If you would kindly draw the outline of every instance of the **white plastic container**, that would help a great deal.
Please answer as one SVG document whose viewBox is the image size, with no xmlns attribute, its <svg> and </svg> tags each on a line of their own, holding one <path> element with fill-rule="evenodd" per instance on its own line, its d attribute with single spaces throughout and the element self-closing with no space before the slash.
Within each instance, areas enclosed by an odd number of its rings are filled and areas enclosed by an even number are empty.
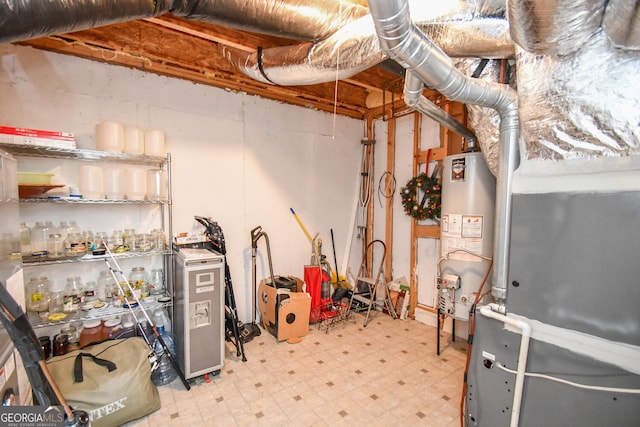
<svg viewBox="0 0 640 427">
<path fill-rule="evenodd" d="M 104 121 L 96 125 L 95 130 L 95 138 L 96 150 L 115 152 L 122 152 L 124 148 L 124 127 L 121 123 L 113 121 Z"/>
<path fill-rule="evenodd" d="M 104 191 L 104 179 L 102 167 L 91 165 L 82 165 L 80 168 L 80 173 L 79 186 L 80 192 L 85 199 L 103 199 L 105 194 Z"/>
<path fill-rule="evenodd" d="M 131 167 L 126 169 L 125 174 L 125 190 L 126 198 L 130 200 L 144 200 L 147 189 L 146 177 L 147 178 L 145 169 L 136 167 Z"/>
<path fill-rule="evenodd" d="M 136 155 L 140 155 L 144 154 L 145 148 L 145 135 L 143 130 L 137 127 L 131 126 L 124 126 L 124 147 L 123 149 L 124 153 Z"/>
<path fill-rule="evenodd" d="M 103 169 L 104 181 L 104 191 L 107 199 L 125 199 L 125 170 L 122 168 L 106 167 Z"/>
<path fill-rule="evenodd" d="M 163 193 L 162 189 L 164 181 L 163 176 L 163 171 L 159 169 L 151 169 L 147 171 L 147 200 L 158 200 L 162 199 Z"/>
<path fill-rule="evenodd" d="M 145 133 L 145 141 L 144 154 L 150 156 L 156 156 L 165 157 L 167 152 L 166 149 L 165 139 L 165 135 L 163 131 L 152 129 L 148 129 Z"/>
</svg>

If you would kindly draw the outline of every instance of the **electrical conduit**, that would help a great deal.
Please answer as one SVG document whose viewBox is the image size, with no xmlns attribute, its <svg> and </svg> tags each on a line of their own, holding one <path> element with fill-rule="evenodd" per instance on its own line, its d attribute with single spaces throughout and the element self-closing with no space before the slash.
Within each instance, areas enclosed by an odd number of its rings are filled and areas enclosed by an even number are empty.
<svg viewBox="0 0 640 427">
<path fill-rule="evenodd" d="M 522 336 L 520 346 L 516 374 L 510 426 L 517 427 L 519 423 L 519 418 L 522 399 L 526 367 L 528 356 L 530 338 L 532 329 L 529 323 L 521 319 L 516 319 L 508 317 L 504 314 L 504 306 L 500 306 L 492 303 L 481 307 L 480 312 L 483 316 L 494 319 L 519 330 Z"/>
</svg>

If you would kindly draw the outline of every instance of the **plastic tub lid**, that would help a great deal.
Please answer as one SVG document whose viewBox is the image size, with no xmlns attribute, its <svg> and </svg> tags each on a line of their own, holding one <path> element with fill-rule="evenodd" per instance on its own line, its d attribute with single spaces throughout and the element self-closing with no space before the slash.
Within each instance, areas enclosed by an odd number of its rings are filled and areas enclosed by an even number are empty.
<svg viewBox="0 0 640 427">
<path fill-rule="evenodd" d="M 101 320 L 97 319 L 91 319 L 93 320 L 88 320 L 84 322 L 84 327 L 85 329 L 90 328 L 95 328 L 101 325 Z"/>
<path fill-rule="evenodd" d="M 134 326 L 134 322 L 129 320 L 130 321 L 126 321 L 121 325 L 125 328 L 133 328 Z"/>
<path fill-rule="evenodd" d="M 111 318 L 113 319 L 109 319 L 104 322 L 104 326 L 109 328 L 114 327 L 118 325 L 120 325 L 121 322 L 120 319 L 116 318 Z"/>
</svg>

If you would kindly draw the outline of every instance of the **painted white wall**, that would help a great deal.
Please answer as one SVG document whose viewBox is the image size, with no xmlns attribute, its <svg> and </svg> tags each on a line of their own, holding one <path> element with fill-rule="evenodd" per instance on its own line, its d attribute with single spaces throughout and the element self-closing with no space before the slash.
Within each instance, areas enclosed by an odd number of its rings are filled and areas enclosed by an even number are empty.
<svg viewBox="0 0 640 427">
<path fill-rule="evenodd" d="M 0 45 L 0 121 L 1 125 L 74 132 L 80 148 L 94 149 L 93 133 L 95 125 L 104 120 L 114 120 L 137 127 L 159 129 L 165 132 L 168 150 L 172 155 L 174 231 L 190 231 L 194 215 L 210 216 L 220 224 L 224 231 L 236 299 L 241 319 L 247 321 L 250 317 L 251 248 L 249 231 L 260 224 L 269 236 L 275 274 L 303 275 L 303 267 L 310 259 L 310 245 L 289 210 L 293 208 L 312 235 L 319 232 L 324 241 L 324 253 L 333 260 L 329 230 L 334 230 L 338 260 L 342 261 L 351 223 L 360 159 L 363 125 L 361 121 L 275 102 L 247 95 L 63 55 L 12 45 Z M 265 241 L 259 243 L 258 278 L 267 277 Z M 97 212 L 91 220 L 78 209 L 71 213 L 95 229 L 103 220 Z M 350 260 L 357 270 L 360 258 Z M 30 213 L 32 219 L 41 213 Z"/>
<path fill-rule="evenodd" d="M 353 274 L 357 274 L 362 257 L 362 243 L 352 231 L 358 197 L 364 124 L 360 121 L 188 82 L 25 47 L 0 44 L 0 121 L 2 125 L 74 132 L 79 148 L 94 149 L 94 126 L 104 120 L 113 120 L 137 127 L 159 129 L 165 132 L 168 150 L 172 156 L 174 232 L 189 231 L 195 226 L 194 215 L 210 216 L 221 225 L 225 234 L 230 268 L 240 317 L 247 322 L 251 316 L 251 261 L 250 230 L 260 224 L 269 237 L 275 274 L 303 276 L 303 268 L 310 260 L 311 246 L 289 209 L 293 208 L 312 236 L 318 233 L 323 242 L 323 252 L 334 268 L 331 232 L 333 228 L 338 266 L 343 274 L 347 257 Z M 412 176 L 414 118 L 410 115 L 397 119 L 393 232 L 392 278 L 410 277 L 410 218 L 403 213 L 399 190 Z M 128 208 L 115 219 L 112 212 L 97 208 L 42 210 L 41 205 L 22 207 L 22 215 L 29 225 L 40 219 L 53 219 L 55 223 L 73 216 L 81 226 L 97 231 L 112 223 L 109 230 L 156 222 L 155 214 L 138 208 Z M 380 178 L 387 168 L 387 123 L 378 119 L 374 125 L 375 141 L 375 173 L 372 203 L 375 207 L 374 238 L 384 240 L 386 220 L 383 200 L 378 193 Z M 435 265 L 440 241 L 433 239 L 420 239 L 417 272 L 419 303 L 433 307 L 435 300 Z M 22 159 L 20 170 L 49 170 L 71 175 L 76 172 L 64 162 L 47 159 Z M 421 150 L 439 147 L 439 124 L 423 116 Z M 258 280 L 268 275 L 265 240 L 260 239 L 258 258 Z M 91 267 L 84 265 L 77 270 L 82 274 L 90 274 Z M 122 269 L 126 271 L 136 262 L 131 261 Z M 62 281 L 67 271 L 57 273 Z"/>
</svg>

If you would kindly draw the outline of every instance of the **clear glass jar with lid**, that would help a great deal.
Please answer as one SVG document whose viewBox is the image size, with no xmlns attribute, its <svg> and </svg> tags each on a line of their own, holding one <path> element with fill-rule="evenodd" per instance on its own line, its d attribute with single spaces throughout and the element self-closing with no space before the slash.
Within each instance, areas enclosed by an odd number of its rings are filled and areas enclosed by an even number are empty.
<svg viewBox="0 0 640 427">
<path fill-rule="evenodd" d="M 163 270 L 159 268 L 154 268 L 156 269 L 152 269 L 148 280 L 150 293 L 152 295 L 160 295 L 164 294 L 165 287 L 164 284 Z"/>
<path fill-rule="evenodd" d="M 49 303 L 50 297 L 49 286 L 49 282 L 46 276 L 42 276 L 38 277 L 32 277 L 28 283 L 26 288 L 27 292 L 27 311 L 42 313 L 49 311 Z"/>
<path fill-rule="evenodd" d="M 134 289 L 141 289 L 146 282 L 146 272 L 144 266 L 132 267 L 131 273 L 129 277 L 129 282 Z"/>
<path fill-rule="evenodd" d="M 81 305 L 82 305 L 84 293 L 84 285 L 82 279 L 78 276 L 72 276 L 68 278 L 65 289 L 64 304 L 64 312 L 77 312 Z"/>
<path fill-rule="evenodd" d="M 47 257 L 52 259 L 56 259 L 64 257 L 65 253 L 64 242 L 62 235 L 56 232 L 52 232 L 54 233 L 49 234 L 47 244 Z"/>
<path fill-rule="evenodd" d="M 115 284 L 115 281 L 110 271 L 108 270 L 102 270 L 99 274 L 97 281 L 97 288 L 102 290 L 103 288 L 106 300 L 109 300 L 112 296 L 113 289 Z M 97 292 L 102 292 L 101 290 Z"/>
<path fill-rule="evenodd" d="M 67 235 L 64 246 L 65 250 L 65 255 L 69 257 L 78 257 L 83 256 L 86 252 L 86 244 L 84 239 L 81 233 L 76 232 L 72 232 Z"/>
<path fill-rule="evenodd" d="M 46 257 L 48 249 L 48 244 L 47 246 L 48 238 L 50 233 L 48 228 L 43 221 L 37 221 L 31 233 L 31 255 L 34 257 Z"/>
<path fill-rule="evenodd" d="M 27 226 L 25 222 L 21 222 L 19 231 L 20 233 L 20 237 L 21 253 L 23 257 L 27 257 L 31 256 L 32 251 L 31 247 L 31 229 Z"/>
</svg>

